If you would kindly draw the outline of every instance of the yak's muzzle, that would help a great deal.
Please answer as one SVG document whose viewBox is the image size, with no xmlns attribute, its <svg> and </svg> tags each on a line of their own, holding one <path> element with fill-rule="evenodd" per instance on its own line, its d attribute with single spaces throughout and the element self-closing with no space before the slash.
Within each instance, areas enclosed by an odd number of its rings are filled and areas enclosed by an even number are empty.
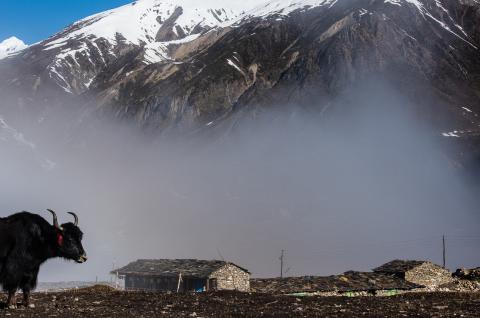
<svg viewBox="0 0 480 318">
<path fill-rule="evenodd" d="M 82 263 L 86 262 L 88 258 L 87 257 L 85 253 L 84 255 L 80 256 L 81 257 L 77 260 L 75 261 L 78 263 Z"/>
</svg>

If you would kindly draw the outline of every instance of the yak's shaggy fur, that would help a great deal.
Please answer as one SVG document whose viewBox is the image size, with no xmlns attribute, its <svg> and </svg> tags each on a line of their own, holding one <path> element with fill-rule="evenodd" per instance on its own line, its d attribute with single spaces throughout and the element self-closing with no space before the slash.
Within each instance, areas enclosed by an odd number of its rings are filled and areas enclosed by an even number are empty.
<svg viewBox="0 0 480 318">
<path fill-rule="evenodd" d="M 19 288 L 23 291 L 25 305 L 29 306 L 29 292 L 36 287 L 39 269 L 42 263 L 51 258 L 60 257 L 81 262 L 86 260 L 85 252 L 81 243 L 83 234 L 77 226 L 72 223 L 63 224 L 58 228 L 50 224 L 41 216 L 27 212 L 20 212 L 4 218 L 0 218 L 0 283 L 5 291 L 9 293 L 8 307 L 16 307 L 15 294 Z"/>
</svg>

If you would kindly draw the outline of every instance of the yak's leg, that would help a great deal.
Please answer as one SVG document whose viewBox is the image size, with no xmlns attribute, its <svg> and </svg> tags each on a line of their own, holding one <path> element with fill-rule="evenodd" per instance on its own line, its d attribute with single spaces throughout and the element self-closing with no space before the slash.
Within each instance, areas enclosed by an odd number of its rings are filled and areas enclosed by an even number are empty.
<svg viewBox="0 0 480 318">
<path fill-rule="evenodd" d="M 23 297 L 23 305 L 26 307 L 34 308 L 34 304 L 30 304 L 30 298 L 31 290 L 35 289 L 37 282 L 38 273 L 39 269 L 38 266 L 31 271 L 29 275 L 24 276 L 25 281 L 22 287 Z"/>
<path fill-rule="evenodd" d="M 17 307 L 15 294 L 16 292 L 16 290 L 10 290 L 8 291 L 7 308 L 10 309 L 16 309 Z"/>
<path fill-rule="evenodd" d="M 22 289 L 23 295 L 23 305 L 26 307 L 34 308 L 34 305 L 30 303 L 30 289 L 28 288 L 24 288 Z"/>
</svg>

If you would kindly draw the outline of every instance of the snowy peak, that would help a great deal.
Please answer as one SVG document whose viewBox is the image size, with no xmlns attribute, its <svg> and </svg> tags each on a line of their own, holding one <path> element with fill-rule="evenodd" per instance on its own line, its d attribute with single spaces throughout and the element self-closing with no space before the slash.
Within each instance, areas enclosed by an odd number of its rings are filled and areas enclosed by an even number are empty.
<svg viewBox="0 0 480 318">
<path fill-rule="evenodd" d="M 246 13 L 245 17 L 263 17 L 273 15 L 287 15 L 294 11 L 305 9 L 310 9 L 315 7 L 327 5 L 330 6 L 334 5 L 338 0 L 274 0 L 263 4 L 258 6 L 250 11 Z"/>
<path fill-rule="evenodd" d="M 28 47 L 23 41 L 13 36 L 7 39 L 6 39 L 0 43 L 0 59 L 2 59 L 6 57 L 22 50 Z"/>
<path fill-rule="evenodd" d="M 188 6 L 181 1 L 149 0 L 140 0 L 127 5 L 87 17 L 75 23 L 70 27 L 47 41 L 49 47 L 59 47 L 71 39 L 90 38 L 103 38 L 112 42 L 117 42 L 119 34 L 127 43 L 139 45 L 166 40 L 177 40 L 207 30 L 236 17 L 238 14 L 231 9 L 221 8 L 194 7 Z"/>
<path fill-rule="evenodd" d="M 67 93 L 78 94 L 85 92 L 93 82 L 98 74 L 110 64 L 130 51 L 143 48 L 144 56 L 139 58 L 145 64 L 152 64 L 170 59 L 168 46 L 172 44 L 179 44 L 193 41 L 199 36 L 229 21 L 233 21 L 239 15 L 236 11 L 220 7 L 208 7 L 198 3 L 193 6 L 191 0 L 140 0 L 123 6 L 87 17 L 73 24 L 40 44 L 44 52 L 53 56 L 53 60 L 47 68 L 49 76 Z"/>
</svg>

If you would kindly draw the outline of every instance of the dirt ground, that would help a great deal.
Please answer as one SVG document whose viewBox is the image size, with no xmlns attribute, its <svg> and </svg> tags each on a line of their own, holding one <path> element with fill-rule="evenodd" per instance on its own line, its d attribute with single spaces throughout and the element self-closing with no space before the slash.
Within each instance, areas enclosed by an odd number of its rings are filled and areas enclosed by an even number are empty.
<svg viewBox="0 0 480 318">
<path fill-rule="evenodd" d="M 22 308 L 11 310 L 4 309 L 5 296 L 0 297 L 0 317 L 192 317 L 382 317 L 480 317 L 480 293 L 430 293 L 406 294 L 388 297 L 360 297 L 356 298 L 340 297 L 307 297 L 279 296 L 264 294 L 229 292 L 201 293 L 197 294 L 175 294 L 115 291 L 108 287 L 99 286 L 95 287 L 60 293 L 37 293 L 33 295 L 34 308 Z"/>
</svg>

